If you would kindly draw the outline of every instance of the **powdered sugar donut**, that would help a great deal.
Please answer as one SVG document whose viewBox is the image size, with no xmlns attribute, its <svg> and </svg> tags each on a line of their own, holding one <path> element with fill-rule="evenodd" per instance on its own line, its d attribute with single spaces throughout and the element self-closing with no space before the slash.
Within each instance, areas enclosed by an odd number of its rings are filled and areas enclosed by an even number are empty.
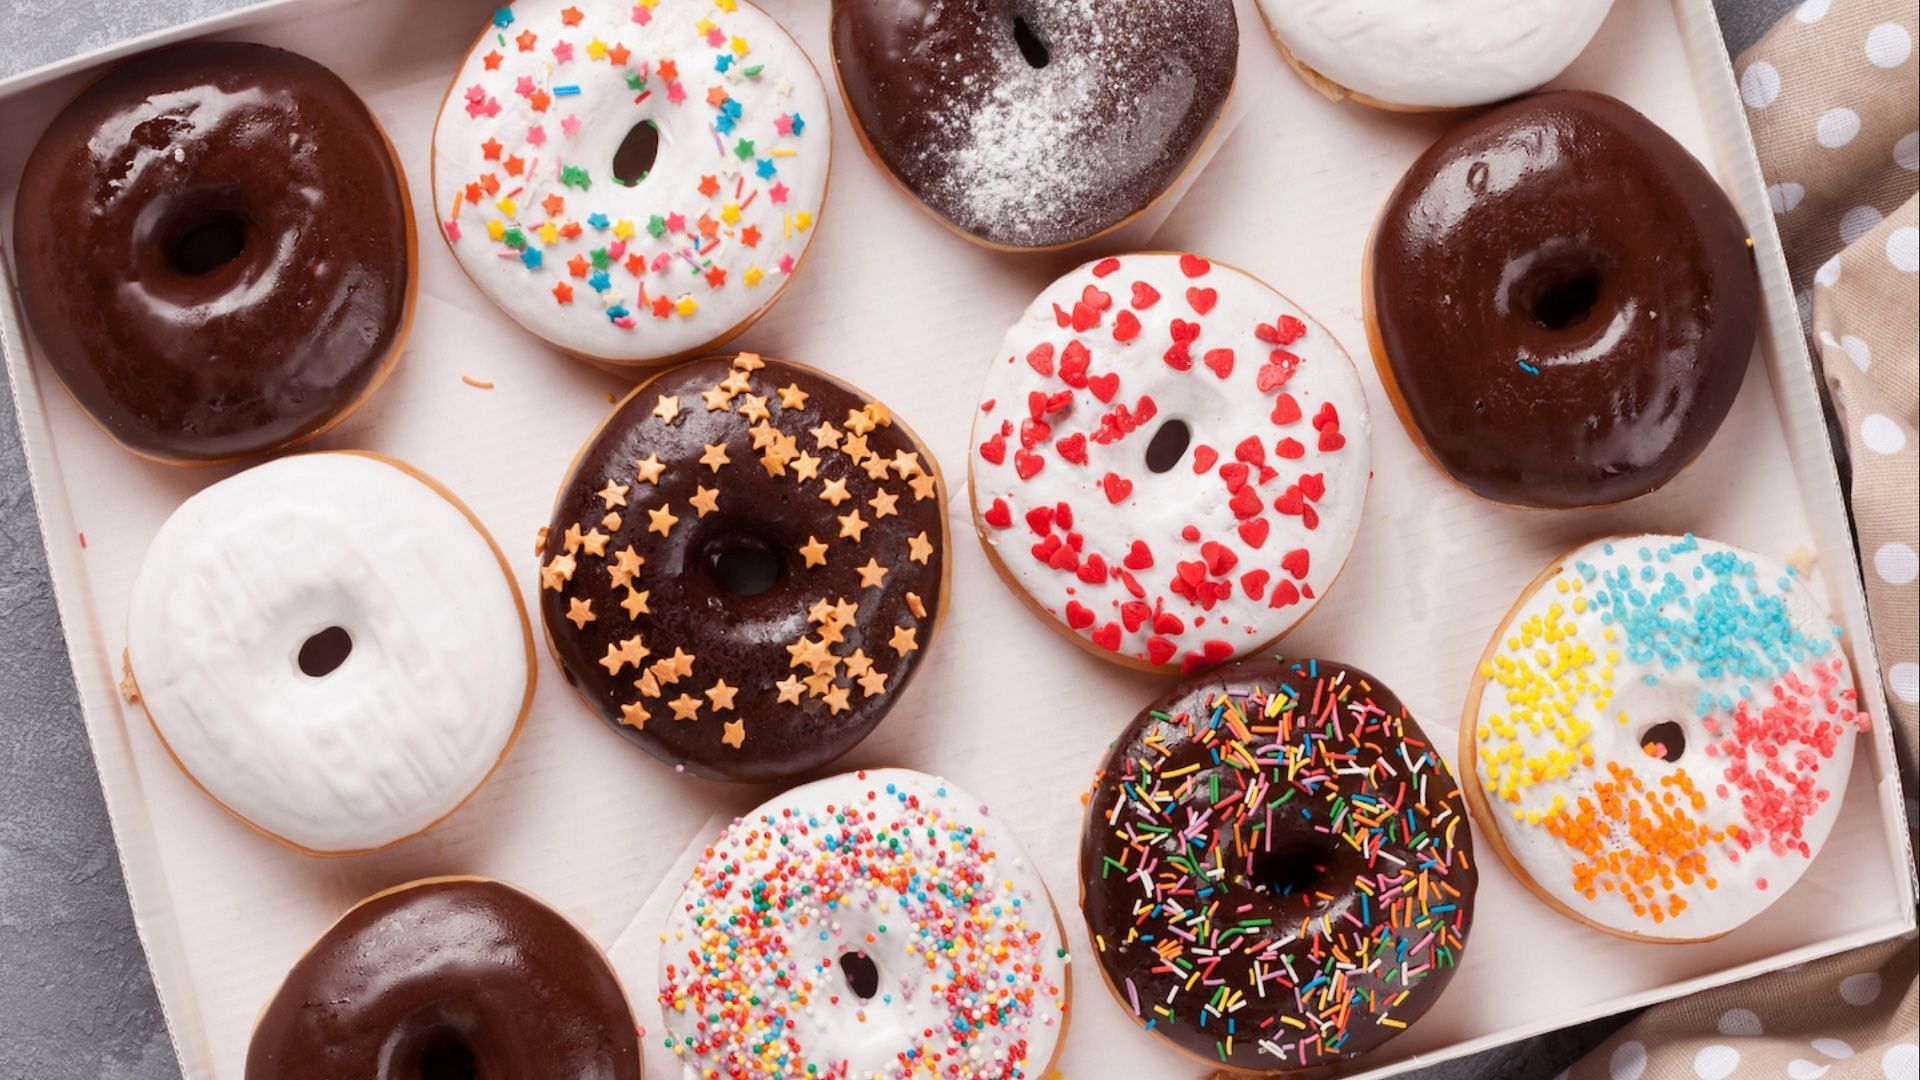
<svg viewBox="0 0 1920 1080">
<path fill-rule="evenodd" d="M 1602 930 L 1641 940 L 1697 940 L 1724 935 L 1763 911 L 1799 879 L 1830 833 L 1851 769 L 1857 732 L 1866 727 L 1836 628 L 1797 572 L 1763 557 L 1691 536 L 1633 536 L 1594 541 L 1557 560 L 1528 590 L 1489 645 L 1467 701 L 1462 727 L 1462 772 L 1478 824 L 1523 883 L 1562 913 Z"/>
<path fill-rule="evenodd" d="M 1335 101 L 1346 98 L 1381 107 L 1410 110 L 1452 109 L 1488 104 L 1526 93 L 1555 78 L 1584 50 L 1608 14 L 1613 0 L 1449 0 L 1443 3 L 1408 4 L 1403 0 L 1258 0 L 1264 20 L 1290 63 L 1310 84 Z"/>
<path fill-rule="evenodd" d="M 424 830 L 456 809 L 481 784 L 505 753 L 533 696 L 534 658 L 526 614 L 504 560 L 479 522 L 451 494 L 399 462 L 360 453 L 321 453 L 281 459 L 232 476 L 192 496 L 161 526 L 136 577 L 130 602 L 126 657 L 131 682 L 156 731 L 183 770 L 220 805 L 262 832 L 312 854 L 345 854 L 385 846 Z"/>
<path fill-rule="evenodd" d="M 1193 256 L 1161 253 L 1108 258 L 1079 267 L 1047 288 L 1009 332 L 991 372 L 974 429 L 969 471 L 977 526 L 993 563 L 1030 603 L 1099 655 L 1132 665 L 1199 670 L 1254 651 L 1285 633 L 1310 610 L 1341 568 L 1356 535 L 1370 473 L 1369 419 L 1362 385 L 1347 354 L 1330 334 L 1278 293 L 1246 273 Z"/>
<path fill-rule="evenodd" d="M 808 57 L 777 22 L 743 0 L 521 0 L 498 9 L 453 82 L 435 129 L 433 189 L 443 234 L 463 268 L 488 297 L 534 334 L 569 352 L 621 365 L 663 362 L 714 347 L 753 322 L 780 294 L 808 249 L 829 181 L 830 141 L 826 91 Z"/>
<path fill-rule="evenodd" d="M 982 1080 L 1047 1076 L 1066 1026 L 1069 990 L 1065 938 L 1043 880 L 1017 841 L 979 802 L 942 779 L 899 768 L 848 773 L 795 788 L 734 822 L 705 852 L 668 920 L 662 946 L 660 992 L 668 1049 L 679 1057 L 685 1078 L 934 1076 Z"/>
</svg>

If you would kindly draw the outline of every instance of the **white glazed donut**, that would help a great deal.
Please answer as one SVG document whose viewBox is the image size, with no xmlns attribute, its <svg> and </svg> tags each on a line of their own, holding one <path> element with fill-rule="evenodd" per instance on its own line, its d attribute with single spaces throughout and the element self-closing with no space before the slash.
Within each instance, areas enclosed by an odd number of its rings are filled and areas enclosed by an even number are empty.
<svg viewBox="0 0 1920 1080">
<path fill-rule="evenodd" d="M 1262 16 L 1291 63 L 1331 97 L 1355 96 L 1369 104 L 1412 110 L 1461 108 L 1493 103 L 1534 90 L 1560 74 L 1584 50 L 1608 14 L 1612 0 L 1328 0 L 1258 0 Z"/>
<path fill-rule="evenodd" d="M 979 1079 L 1046 1076 L 1064 1033 L 1068 1001 L 1068 957 L 1060 923 L 1040 874 L 1014 837 L 976 800 L 942 779 L 900 768 L 842 774 L 793 789 L 735 821 L 705 852 L 668 919 L 662 946 L 660 992 L 668 1048 L 680 1058 L 682 1076 L 692 1078 L 936 1076 Z"/>
<path fill-rule="evenodd" d="M 1836 627 L 1798 573 L 1763 557 L 1691 536 L 1633 536 L 1594 541 L 1558 560 L 1530 587 L 1491 642 L 1469 695 L 1463 722 L 1463 774 L 1480 826 L 1528 886 L 1563 913 L 1604 930 L 1642 940 L 1699 940 L 1725 934 L 1762 912 L 1798 880 L 1829 835 L 1850 773 L 1857 733 L 1866 726 Z"/>
<path fill-rule="evenodd" d="M 1303 618 L 1338 574 L 1356 537 L 1370 472 L 1370 428 L 1363 387 L 1347 354 L 1328 332 L 1260 280 L 1190 254 L 1137 254 L 1085 264 L 1047 288 L 1009 332 L 993 366 L 974 426 L 970 473 L 977 529 L 1000 572 L 1037 608 L 1097 654 L 1129 665 L 1201 670 L 1268 645 Z"/>
<path fill-rule="evenodd" d="M 452 495 L 398 462 L 354 452 L 287 457 L 244 471 L 199 492 L 179 507 L 157 533 L 133 585 L 126 657 L 134 686 L 157 732 L 184 772 L 221 805 L 262 832 L 312 854 L 342 854 L 379 848 L 420 832 L 452 812 L 480 785 L 504 754 L 532 697 L 535 658 L 524 608 L 505 561 L 477 520 Z"/>
<path fill-rule="evenodd" d="M 825 89 L 811 61 L 776 20 L 741 0 L 522 0 L 498 9 L 456 76 L 440 112 L 433 141 L 433 194 L 442 232 L 465 271 L 489 298 L 527 329 L 570 353 L 618 364 L 654 364 L 711 348 L 752 322 L 777 298 L 804 256 L 825 196 L 830 162 L 830 124 Z M 615 177 L 615 156 L 640 125 L 653 126 L 659 146 L 650 172 L 630 187 Z"/>
</svg>

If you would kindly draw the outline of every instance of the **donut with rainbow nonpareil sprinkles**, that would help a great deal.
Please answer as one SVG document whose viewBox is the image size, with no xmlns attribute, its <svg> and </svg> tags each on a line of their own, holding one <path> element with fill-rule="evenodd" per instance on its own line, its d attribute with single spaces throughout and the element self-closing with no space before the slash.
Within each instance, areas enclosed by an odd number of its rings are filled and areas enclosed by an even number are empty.
<svg viewBox="0 0 1920 1080">
<path fill-rule="evenodd" d="M 1196 672 L 1256 651 L 1284 634 L 1312 609 L 1339 572 L 1357 535 L 1370 474 L 1369 416 L 1362 386 L 1348 355 L 1327 331 L 1279 293 L 1239 270 L 1190 254 L 1148 253 L 1101 259 L 1074 270 L 1045 289 L 1008 333 L 994 361 L 974 425 L 969 470 L 976 526 L 994 565 L 1029 605 L 1095 655 L 1132 666 Z"/>
<path fill-rule="evenodd" d="M 492 301 L 528 330 L 570 353 L 615 364 L 651 364 L 690 356 L 719 345 L 763 314 L 790 281 L 811 241 L 826 192 L 830 162 L 829 114 L 824 87 L 809 58 L 775 20 L 743 0 L 523 0 L 498 8 L 453 81 L 435 126 L 433 189 L 440 230 L 463 269 Z"/>
<path fill-rule="evenodd" d="M 1852 766 L 1858 733 L 1867 727 L 1837 628 L 1797 570 L 1734 547 L 1690 536 L 1621 536 L 1593 541 L 1557 560 L 1531 585 L 1489 644 L 1468 696 L 1462 727 L 1462 766 L 1477 819 L 1509 866 L 1533 892 L 1563 914 L 1601 930 L 1640 940 L 1692 941 L 1725 935 L 1765 910 L 1804 874 L 1833 827 Z"/>
</svg>

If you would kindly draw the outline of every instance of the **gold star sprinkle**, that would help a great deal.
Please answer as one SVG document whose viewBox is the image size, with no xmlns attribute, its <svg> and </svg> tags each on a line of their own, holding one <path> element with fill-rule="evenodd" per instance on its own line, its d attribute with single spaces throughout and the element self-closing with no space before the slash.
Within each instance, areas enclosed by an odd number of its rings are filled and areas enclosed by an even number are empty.
<svg viewBox="0 0 1920 1080">
<path fill-rule="evenodd" d="M 617 533 L 623 526 L 623 516 L 616 511 L 608 511 L 601 520 L 601 527 L 611 533 Z"/>
<path fill-rule="evenodd" d="M 844 439 L 840 448 L 854 464 L 858 464 L 871 454 L 864 435 L 854 435 Z"/>
<path fill-rule="evenodd" d="M 836 605 L 835 625 L 843 627 L 852 625 L 856 618 L 858 609 L 857 605 L 842 598 Z"/>
<path fill-rule="evenodd" d="M 917 502 L 935 497 L 937 490 L 937 477 L 929 472 L 914 477 L 909 483 Z"/>
<path fill-rule="evenodd" d="M 683 692 L 679 696 L 669 702 L 669 706 L 673 712 L 676 720 L 692 720 L 697 718 L 700 707 L 699 700 Z"/>
<path fill-rule="evenodd" d="M 716 444 L 708 444 L 704 446 L 705 451 L 700 459 L 700 463 L 709 467 L 711 471 L 717 473 L 723 465 L 730 464 L 730 459 L 724 442 Z"/>
<path fill-rule="evenodd" d="M 650 651 L 644 645 L 639 635 L 634 635 L 617 644 L 609 644 L 606 655 L 599 663 L 608 670 L 609 675 L 617 675 L 623 666 L 630 664 L 637 669 Z"/>
<path fill-rule="evenodd" d="M 584 630 L 586 624 L 596 620 L 590 601 L 583 598 L 576 597 L 569 600 L 569 611 L 565 617 L 579 629 Z"/>
<path fill-rule="evenodd" d="M 817 624 L 826 622 L 834 617 L 836 609 L 834 605 L 823 597 L 809 608 L 808 621 Z"/>
<path fill-rule="evenodd" d="M 636 481 L 643 483 L 656 484 L 665 471 L 665 465 L 661 462 L 656 454 L 650 454 L 647 459 L 635 459 Z"/>
<path fill-rule="evenodd" d="M 874 510 L 876 521 L 897 514 L 896 505 L 899 497 L 884 489 L 880 489 L 867 503 Z"/>
<path fill-rule="evenodd" d="M 781 433 L 765 421 L 755 425 L 749 429 L 752 448 L 756 450 L 762 450 L 776 443 Z"/>
<path fill-rule="evenodd" d="M 769 418 L 770 414 L 766 397 L 758 395 L 744 395 L 740 406 L 737 411 L 739 415 L 753 422 L 764 422 Z"/>
<path fill-rule="evenodd" d="M 645 723 L 649 719 L 649 715 L 643 705 L 637 701 L 621 705 L 621 723 L 639 730 L 644 729 Z"/>
<path fill-rule="evenodd" d="M 858 544 L 864 531 L 868 526 L 857 509 L 847 514 L 837 516 L 841 527 L 840 538 L 851 538 Z"/>
<path fill-rule="evenodd" d="M 801 389 L 796 383 L 791 383 L 778 391 L 782 408 L 797 410 L 803 408 L 810 395 Z"/>
<path fill-rule="evenodd" d="M 612 539 L 606 534 L 601 532 L 595 527 L 582 537 L 582 548 L 589 555 L 597 557 L 604 557 L 607 543 Z"/>
<path fill-rule="evenodd" d="M 889 569 L 879 565 L 876 559 L 870 557 L 866 565 L 857 569 L 863 588 L 877 588 L 882 586 Z"/>
<path fill-rule="evenodd" d="M 923 602 L 917 593 L 909 592 L 905 598 L 909 609 L 916 618 L 923 619 L 927 617 L 927 612 Z"/>
<path fill-rule="evenodd" d="M 894 469 L 900 477 L 904 478 L 919 474 L 922 470 L 917 453 L 902 450 L 895 453 L 892 463 Z"/>
<path fill-rule="evenodd" d="M 687 654 L 677 646 L 672 655 L 667 661 L 674 679 L 685 678 L 691 675 L 695 658 L 694 654 Z"/>
<path fill-rule="evenodd" d="M 865 470 L 869 479 L 878 480 L 884 479 L 887 475 L 889 467 L 888 460 L 874 453 L 866 459 L 862 466 Z"/>
<path fill-rule="evenodd" d="M 608 570 L 612 588 L 626 587 L 633 577 L 642 567 L 644 560 L 630 544 L 615 553 L 614 565 Z"/>
<path fill-rule="evenodd" d="M 870 697 L 878 696 L 884 692 L 888 677 L 886 673 L 875 670 L 863 676 L 857 680 L 865 696 Z"/>
<path fill-rule="evenodd" d="M 672 395 L 661 395 L 653 411 L 653 415 L 670 424 L 676 419 L 680 411 L 679 397 Z"/>
<path fill-rule="evenodd" d="M 577 524 L 570 524 L 563 535 L 562 546 L 564 551 L 570 554 L 578 551 L 584 538 Z"/>
<path fill-rule="evenodd" d="M 872 660 L 865 654 L 863 649 L 857 648 L 854 653 L 845 659 L 845 666 L 848 677 L 853 678 L 858 678 L 867 674 L 873 670 Z"/>
<path fill-rule="evenodd" d="M 918 647 L 915 637 L 917 632 L 916 628 L 909 628 L 896 625 L 890 639 L 889 644 L 897 654 L 903 655 L 916 651 Z"/>
<path fill-rule="evenodd" d="M 872 431 L 875 426 L 873 419 L 864 411 L 856 409 L 849 411 L 847 419 L 843 425 L 847 430 L 859 436 L 863 436 Z"/>
<path fill-rule="evenodd" d="M 808 543 L 800 548 L 798 552 L 804 556 L 804 568 L 811 568 L 815 566 L 824 566 L 827 561 L 826 554 L 828 549 L 825 544 L 810 535 Z M 558 585 L 552 586 L 557 589 Z"/>
<path fill-rule="evenodd" d="M 576 566 L 575 560 L 572 555 L 562 554 L 554 557 L 541 570 L 542 589 L 551 589 L 555 591 L 561 591 L 565 582 L 570 581 Z"/>
<path fill-rule="evenodd" d="M 818 497 L 822 500 L 827 501 L 836 508 L 852 496 L 847 491 L 845 478 L 835 478 L 826 482 Z"/>
<path fill-rule="evenodd" d="M 665 505 L 648 510 L 650 519 L 649 532 L 656 532 L 663 536 L 667 536 L 674 525 L 678 523 L 678 518 L 672 514 L 669 508 Z"/>
<path fill-rule="evenodd" d="M 634 682 L 635 688 L 646 697 L 653 698 L 658 698 L 661 693 L 660 685 L 653 668 L 649 668 L 642 677 Z"/>
<path fill-rule="evenodd" d="M 549 527 L 543 525 L 536 531 L 536 539 L 534 553 L 537 558 L 544 555 L 545 549 L 550 532 Z"/>
<path fill-rule="evenodd" d="M 810 432 L 814 436 L 816 449 L 836 448 L 841 444 L 841 434 L 830 421 L 824 421 Z"/>
<path fill-rule="evenodd" d="M 889 410 L 882 404 L 875 400 L 864 405 L 863 412 L 871 422 L 882 427 L 891 426 L 891 416 Z"/>
<path fill-rule="evenodd" d="M 793 464 L 796 481 L 805 481 L 813 479 L 817 476 L 821 460 L 809 453 L 803 452 L 793 460 Z"/>
<path fill-rule="evenodd" d="M 726 745 L 738 749 L 744 744 L 744 720 L 732 720 L 724 722 L 722 741 Z"/>
<path fill-rule="evenodd" d="M 723 385 L 714 387 L 700 394 L 708 411 L 725 410 L 729 406 L 734 395 Z"/>
<path fill-rule="evenodd" d="M 650 613 L 648 602 L 650 595 L 650 591 L 641 591 L 637 592 L 628 586 L 625 598 L 621 601 L 620 605 L 626 612 L 629 619 L 636 619 L 639 615 Z"/>
<path fill-rule="evenodd" d="M 718 493 L 717 489 L 709 489 L 703 486 L 697 486 L 696 493 L 688 502 L 698 511 L 698 516 L 703 517 L 717 509 L 717 503 Z"/>
<path fill-rule="evenodd" d="M 835 686 L 824 694 L 822 698 L 829 708 L 832 714 L 837 714 L 849 710 L 849 692 L 848 687 L 840 686 Z"/>
<path fill-rule="evenodd" d="M 627 505 L 627 494 L 630 489 L 628 485 L 618 484 L 610 478 L 605 487 L 597 493 L 607 510 Z"/>
<path fill-rule="evenodd" d="M 833 678 L 830 673 L 820 672 L 808 676 L 804 681 L 808 694 L 813 697 L 818 698 L 825 694 L 832 686 Z"/>
<path fill-rule="evenodd" d="M 922 532 L 916 536 L 909 539 L 909 556 L 911 561 L 925 565 L 928 561 L 933 549 L 926 532 Z"/>
<path fill-rule="evenodd" d="M 728 685 L 724 679 L 719 679 L 703 693 L 709 700 L 714 711 L 732 710 L 734 706 L 734 700 L 739 688 Z"/>
<path fill-rule="evenodd" d="M 746 371 L 740 370 L 734 370 L 720 383 L 721 388 L 734 395 L 744 393 L 751 386 L 750 377 Z"/>
<path fill-rule="evenodd" d="M 764 367 L 764 362 L 757 354 L 749 353 L 741 353 L 733 360 L 733 367 L 743 371 L 753 371 Z"/>
<path fill-rule="evenodd" d="M 789 673 L 787 677 L 775 684 L 777 690 L 779 703 L 799 704 L 805 686 L 799 679 Z"/>
</svg>

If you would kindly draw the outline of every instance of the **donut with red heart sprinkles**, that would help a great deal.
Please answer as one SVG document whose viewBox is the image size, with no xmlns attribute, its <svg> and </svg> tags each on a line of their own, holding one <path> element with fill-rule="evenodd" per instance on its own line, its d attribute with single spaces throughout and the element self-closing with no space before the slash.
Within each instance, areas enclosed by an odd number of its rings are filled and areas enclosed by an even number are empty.
<svg viewBox="0 0 1920 1080">
<path fill-rule="evenodd" d="M 1370 474 L 1370 421 L 1362 384 L 1348 354 L 1324 328 L 1282 295 L 1247 273 L 1191 254 L 1151 253 L 1105 258 L 1079 267 L 1045 289 L 1008 333 L 994 362 L 974 426 L 968 466 L 977 528 L 995 568 L 1034 607 L 1094 654 L 1129 666 L 1197 672 L 1257 651 L 1285 634 L 1316 605 L 1346 560 L 1357 533 Z"/>
</svg>

